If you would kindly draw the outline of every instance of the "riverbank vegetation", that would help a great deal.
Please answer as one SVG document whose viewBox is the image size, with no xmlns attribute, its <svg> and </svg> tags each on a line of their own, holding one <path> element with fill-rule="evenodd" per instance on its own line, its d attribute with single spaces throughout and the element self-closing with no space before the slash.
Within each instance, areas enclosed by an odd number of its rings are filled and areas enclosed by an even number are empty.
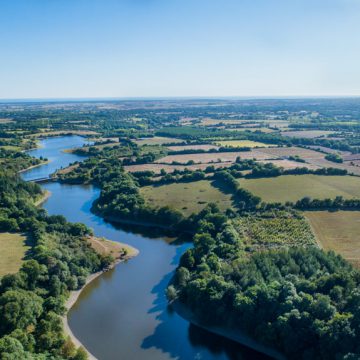
<svg viewBox="0 0 360 360">
<path fill-rule="evenodd" d="M 48 216 L 44 210 L 36 207 L 34 203 L 41 191 L 38 185 L 20 180 L 16 173 L 0 171 L 0 216 L 1 246 L 5 246 L 6 250 L 1 252 L 1 257 L 6 256 L 15 245 L 15 241 L 19 239 L 15 232 L 25 233 L 31 241 L 32 247 L 27 249 L 27 256 L 19 271 L 13 274 L 10 268 L 5 269 L 0 280 L 0 359 L 86 359 L 86 353 L 81 349 L 76 349 L 66 337 L 63 332 L 61 318 L 65 313 L 64 303 L 70 291 L 78 289 L 85 283 L 87 276 L 108 266 L 113 257 L 99 255 L 85 239 L 92 232 L 82 224 L 72 224 L 67 222 L 63 216 Z M 3 243 L 3 239 L 8 240 L 8 244 Z M 21 265 L 15 261 L 13 265 Z"/>
<path fill-rule="evenodd" d="M 169 300 L 182 302 L 196 317 L 201 324 L 217 326 L 246 334 L 264 344 L 277 349 L 291 359 L 355 359 L 359 357 L 360 319 L 359 303 L 360 273 L 338 253 L 358 266 L 360 257 L 357 251 L 359 230 L 356 210 L 360 209 L 359 177 L 360 173 L 360 105 L 355 99 L 281 100 L 212 100 L 172 100 L 63 104 L 41 104 L 23 105 L 22 111 L 0 106 L 0 119 L 11 119 L 0 124 L 0 160 L 5 172 L 0 177 L 0 228 L 1 232 L 24 233 L 35 243 L 19 272 L 2 278 L 0 286 L 0 318 L 6 320 L 0 324 L 0 352 L 31 359 L 81 359 L 81 352 L 76 352 L 65 339 L 58 321 L 63 312 L 64 299 L 70 291 L 80 288 L 88 274 L 108 266 L 116 250 L 104 249 L 102 242 L 91 237 L 91 231 L 81 224 L 70 224 L 61 217 L 48 216 L 33 204 L 42 195 L 39 186 L 20 181 L 14 173 L 41 162 L 17 151 L 34 142 L 36 138 L 76 133 L 89 138 L 94 144 L 71 150 L 85 159 L 55 173 L 59 181 L 72 184 L 93 184 L 101 189 L 100 197 L 93 202 L 92 210 L 107 220 L 157 226 L 177 234 L 184 232 L 191 234 L 194 246 L 183 255 L 168 291 Z M 319 249 L 319 243 L 326 249 L 335 250 L 337 254 Z M 9 308 L 16 309 L 15 316 L 10 315 Z"/>
</svg>

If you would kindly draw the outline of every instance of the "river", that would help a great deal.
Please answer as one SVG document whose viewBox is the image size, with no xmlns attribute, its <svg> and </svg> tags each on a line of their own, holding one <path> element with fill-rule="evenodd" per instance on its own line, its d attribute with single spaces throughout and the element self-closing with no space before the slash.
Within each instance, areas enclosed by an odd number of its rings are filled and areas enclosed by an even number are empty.
<svg viewBox="0 0 360 360">
<path fill-rule="evenodd" d="M 148 360 L 193 359 L 205 360 L 266 359 L 265 356 L 231 341 L 190 324 L 167 307 L 167 302 L 164 292 L 182 253 L 188 248 L 191 244 L 179 244 L 172 239 L 149 234 L 145 236 L 134 230 L 129 231 L 106 222 L 101 218 L 90 212 L 92 202 L 99 196 L 99 189 L 92 186 L 66 185 L 54 182 L 41 186 L 51 192 L 51 196 L 42 206 L 51 214 L 63 215 L 70 221 L 83 223 L 93 229 L 96 236 L 103 237 L 132 245 L 140 251 L 139 255 L 127 262 L 121 263 L 112 270 L 103 274 L 87 286 L 68 315 L 69 324 L 76 337 L 100 360 Z M 80 146 L 86 142 L 83 138 L 76 136 L 68 136 L 41 140 L 41 148 L 31 151 L 30 155 L 47 157 L 51 163 L 29 170 L 21 175 L 26 180 L 48 176 L 57 169 L 75 161 L 82 161 L 83 157 L 62 152 L 62 150 Z"/>
</svg>

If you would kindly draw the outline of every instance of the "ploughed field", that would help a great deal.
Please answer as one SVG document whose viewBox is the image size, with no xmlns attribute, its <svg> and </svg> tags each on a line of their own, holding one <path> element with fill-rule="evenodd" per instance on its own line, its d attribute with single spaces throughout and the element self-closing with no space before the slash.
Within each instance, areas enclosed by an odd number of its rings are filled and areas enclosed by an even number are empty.
<svg viewBox="0 0 360 360">
<path fill-rule="evenodd" d="M 272 178 L 244 179 L 239 180 L 240 186 L 248 190 L 255 195 L 259 196 L 264 202 L 280 202 L 284 203 L 288 201 L 295 202 L 305 197 L 316 199 L 334 198 L 338 195 L 348 199 L 353 198 L 360 198 L 360 178 L 353 176 L 330 176 L 308 175 L 287 175 Z"/>
<path fill-rule="evenodd" d="M 10 233 L 6 232 L 4 233 L 0 233 L 0 277 L 6 274 L 15 273 L 19 270 L 23 262 L 24 257 L 26 253 L 30 248 L 30 246 L 26 245 L 26 236 L 16 233 Z"/>
<path fill-rule="evenodd" d="M 232 207 L 231 195 L 223 193 L 220 190 L 213 186 L 211 182 L 206 180 L 199 181 L 188 183 L 179 183 L 157 186 L 148 186 L 141 188 L 141 192 L 144 197 L 150 206 L 168 206 L 181 212 L 187 216 L 192 213 L 201 211 L 209 202 L 217 204 L 222 211 Z"/>
<path fill-rule="evenodd" d="M 309 211 L 304 213 L 310 222 L 319 243 L 325 250 L 332 250 L 341 255 L 346 259 L 358 267 L 360 267 L 360 211 L 338 211 L 334 212 L 320 211 Z"/>
</svg>

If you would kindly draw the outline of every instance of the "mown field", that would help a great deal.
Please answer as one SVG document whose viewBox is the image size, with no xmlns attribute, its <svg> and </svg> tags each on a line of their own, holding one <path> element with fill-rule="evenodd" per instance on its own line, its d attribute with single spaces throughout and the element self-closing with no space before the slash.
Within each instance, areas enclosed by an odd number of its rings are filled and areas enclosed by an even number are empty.
<svg viewBox="0 0 360 360">
<path fill-rule="evenodd" d="M 332 250 L 342 255 L 346 259 L 358 267 L 360 267 L 360 211 L 338 211 L 334 212 L 320 211 L 313 211 L 304 213 L 308 219 L 314 231 L 318 241 L 325 250 Z"/>
<path fill-rule="evenodd" d="M 216 203 L 223 210 L 232 207 L 231 195 L 225 194 L 216 188 L 212 186 L 210 181 L 203 180 L 201 181 L 186 183 L 177 183 L 159 186 L 148 186 L 141 188 L 141 192 L 148 203 L 152 206 L 169 206 L 180 211 L 187 216 L 194 212 L 199 212 L 210 202 Z"/>
<path fill-rule="evenodd" d="M 345 198 L 360 198 L 360 178 L 351 176 L 329 176 L 307 175 L 289 175 L 272 178 L 248 179 L 239 179 L 240 186 L 248 190 L 254 194 L 261 197 L 263 201 L 270 202 L 277 202 L 296 201 L 306 196 L 319 199 L 334 198 L 337 196 L 342 196 Z"/>
<path fill-rule="evenodd" d="M 22 265 L 23 259 L 26 253 L 30 247 L 25 244 L 26 240 L 26 237 L 20 234 L 12 233 L 4 232 L 6 233 L 0 233 L 0 277 L 6 274 L 12 273 L 16 273 Z"/>
</svg>

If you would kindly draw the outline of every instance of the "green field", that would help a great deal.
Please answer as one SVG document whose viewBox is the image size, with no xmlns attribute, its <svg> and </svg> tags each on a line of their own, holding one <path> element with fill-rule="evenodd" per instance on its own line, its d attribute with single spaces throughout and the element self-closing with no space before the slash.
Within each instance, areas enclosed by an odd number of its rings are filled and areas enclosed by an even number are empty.
<svg viewBox="0 0 360 360">
<path fill-rule="evenodd" d="M 308 175 L 288 175 L 272 178 L 248 179 L 239 179 L 240 186 L 248 190 L 259 197 L 264 201 L 269 202 L 283 202 L 290 201 L 294 202 L 306 196 L 319 199 L 334 198 L 337 196 L 342 196 L 345 198 L 360 198 L 360 178 L 351 176 L 330 176 Z"/>
<path fill-rule="evenodd" d="M 220 141 L 216 142 L 216 146 L 217 145 L 225 147 L 246 147 L 250 148 L 261 147 L 267 147 L 271 146 L 271 145 L 259 142 L 247 140 L 223 140 L 225 141 Z"/>
<path fill-rule="evenodd" d="M 232 207 L 231 195 L 225 194 L 216 188 L 212 186 L 210 181 L 203 180 L 189 183 L 177 183 L 159 186 L 148 186 L 141 188 L 141 192 L 148 203 L 152 206 L 169 206 L 180 211 L 187 216 L 194 212 L 198 212 L 204 208 L 209 202 L 217 203 L 222 210 Z"/>
<path fill-rule="evenodd" d="M 313 211 L 311 212 L 305 212 L 305 215 L 309 220 L 319 243 L 325 250 L 333 250 L 358 267 L 360 267 L 360 211 L 338 211 L 334 212 L 320 211 Z"/>
<path fill-rule="evenodd" d="M 12 273 L 16 273 L 22 265 L 23 259 L 26 252 L 29 248 L 25 243 L 27 238 L 23 235 L 11 233 L 4 232 L 6 233 L 0 233 L 0 277 L 6 274 Z"/>
</svg>

